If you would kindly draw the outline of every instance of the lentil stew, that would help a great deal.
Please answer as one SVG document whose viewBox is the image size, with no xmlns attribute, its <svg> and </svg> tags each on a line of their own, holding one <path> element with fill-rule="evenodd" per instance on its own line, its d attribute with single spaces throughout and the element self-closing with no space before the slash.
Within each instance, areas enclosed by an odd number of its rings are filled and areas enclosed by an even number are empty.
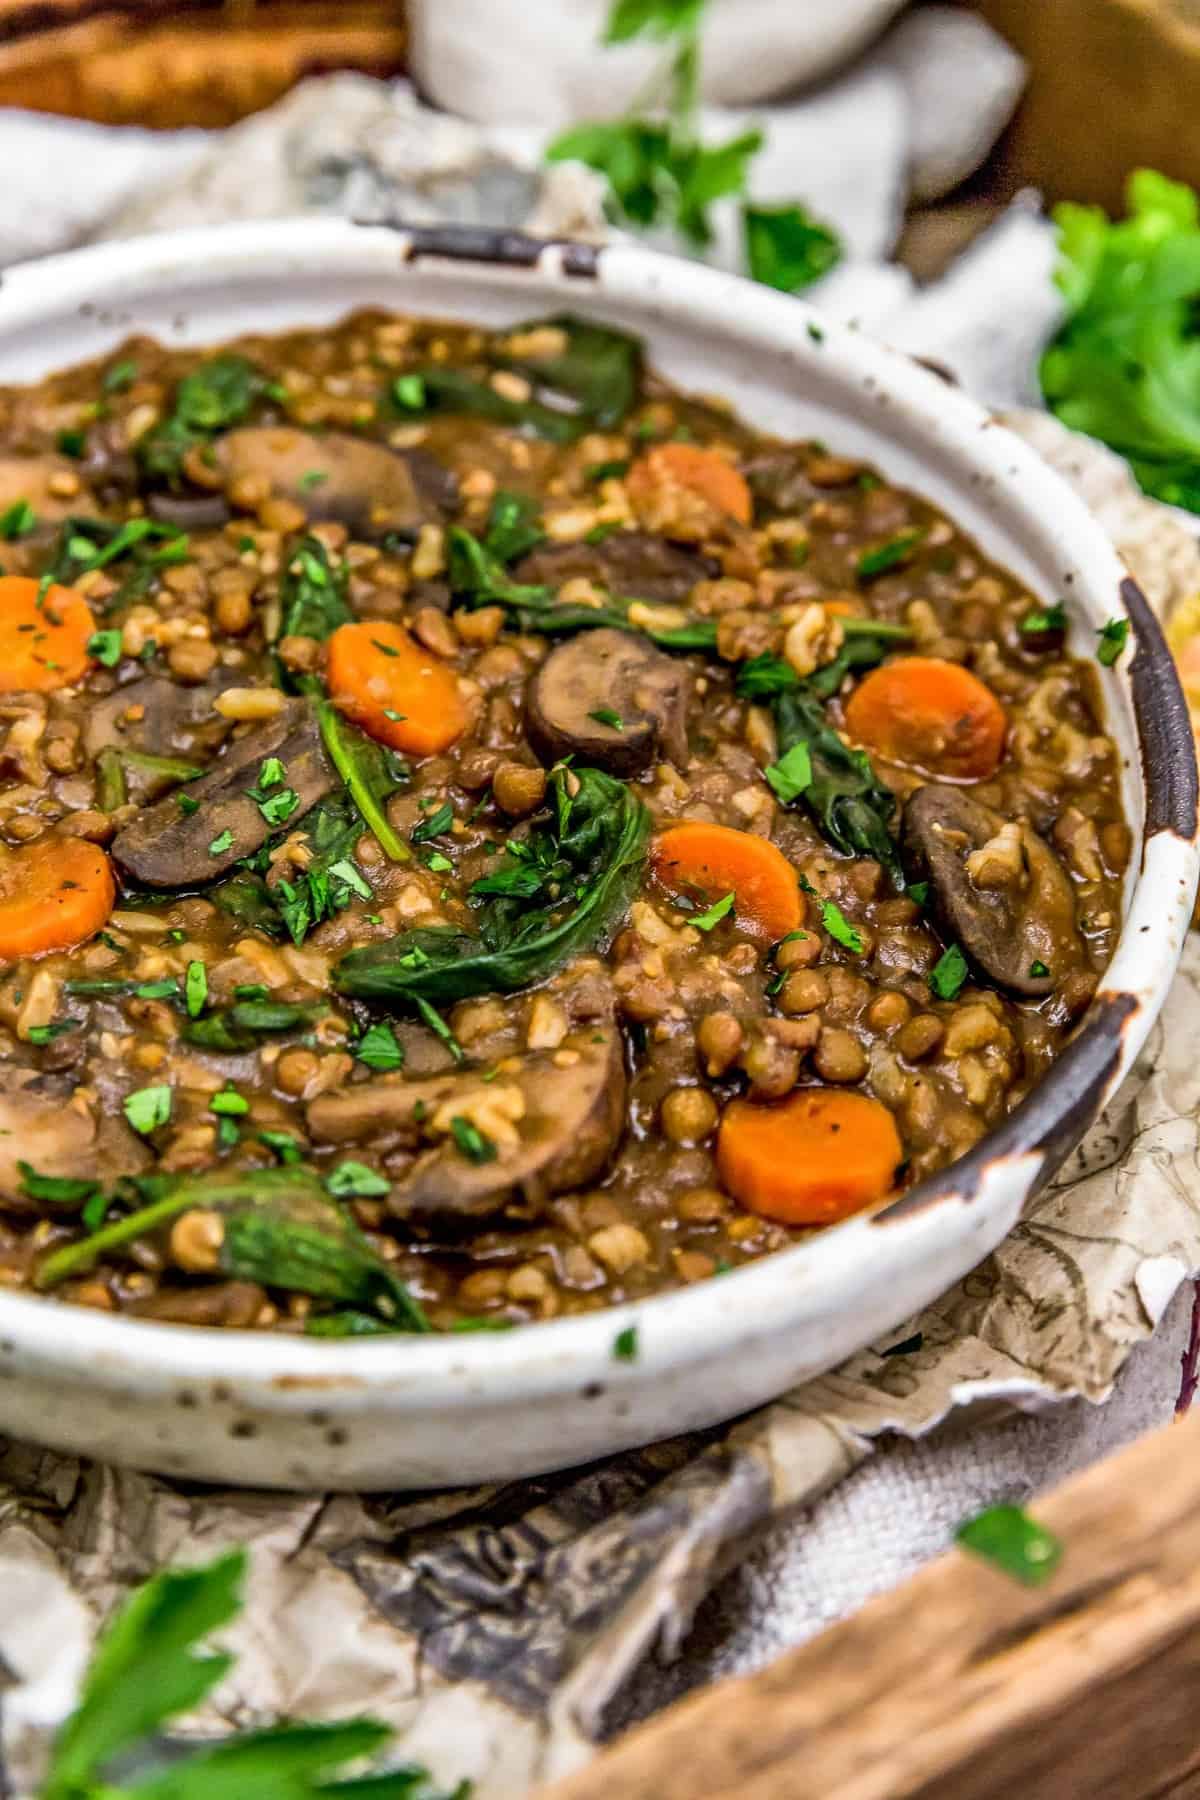
<svg viewBox="0 0 1200 1800">
<path fill-rule="evenodd" d="M 964 1153 L 1041 1079 L 1085 1008 L 1116 941 L 1129 842 L 1094 666 L 1066 654 L 1063 609 L 1037 602 L 930 505 L 822 445 L 768 439 L 717 402 L 679 394 L 647 367 L 633 337 L 564 315 L 499 332 L 370 312 L 328 329 L 181 353 L 139 337 L 102 361 L 0 395 L 0 1280 L 143 1318 L 332 1335 L 501 1328 L 705 1280 L 896 1193 Z M 1101 664 L 1124 652 L 1116 620 L 1096 643 Z"/>
</svg>

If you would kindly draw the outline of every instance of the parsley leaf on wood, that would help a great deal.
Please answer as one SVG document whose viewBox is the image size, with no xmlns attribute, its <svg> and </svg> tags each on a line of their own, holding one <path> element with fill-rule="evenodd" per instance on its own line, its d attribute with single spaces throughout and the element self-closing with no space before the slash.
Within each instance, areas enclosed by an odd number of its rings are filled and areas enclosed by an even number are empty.
<svg viewBox="0 0 1200 1800">
<path fill-rule="evenodd" d="M 1011 1505 L 996 1505 L 960 1525 L 955 1534 L 958 1544 L 1028 1586 L 1041 1586 L 1052 1576 L 1062 1557 L 1062 1542 L 1030 1518 L 1021 1508 Z"/>
</svg>

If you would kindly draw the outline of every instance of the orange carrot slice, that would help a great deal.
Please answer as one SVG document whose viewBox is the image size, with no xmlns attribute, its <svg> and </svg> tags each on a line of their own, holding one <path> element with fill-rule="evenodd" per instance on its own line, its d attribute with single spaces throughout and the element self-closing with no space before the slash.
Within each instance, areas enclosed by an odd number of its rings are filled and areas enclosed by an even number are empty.
<svg viewBox="0 0 1200 1800">
<path fill-rule="evenodd" d="M 90 939 L 109 919 L 115 902 L 115 884 L 108 856 L 97 846 L 83 839 L 48 837 L 6 853 L 0 861 L 0 959 L 11 960 L 70 949 Z"/>
<path fill-rule="evenodd" d="M 460 737 L 468 724 L 468 712 L 453 671 L 443 662 L 420 647 L 400 624 L 378 620 L 343 624 L 328 638 L 327 685 L 333 704 L 373 738 L 402 751 L 423 757 L 443 750 Z"/>
<path fill-rule="evenodd" d="M 765 1105 L 737 1098 L 725 1108 L 719 1129 L 716 1152 L 717 1170 L 724 1185 L 743 1206 L 757 1214 L 793 1226 L 828 1225 L 852 1214 L 888 1193 L 904 1153 L 892 1113 L 873 1097 L 842 1089 L 808 1088 L 795 1091 L 780 1103 Z"/>
<path fill-rule="evenodd" d="M 0 692 L 34 691 L 46 692 L 74 684 L 81 679 L 89 666 L 88 642 L 96 628 L 93 615 L 85 599 L 73 589 L 54 584 L 42 595 L 39 582 L 29 577 L 11 575 L 0 577 Z"/>
<path fill-rule="evenodd" d="M 870 672 L 853 692 L 845 706 L 845 724 L 851 738 L 889 760 L 908 765 L 927 774 L 965 780 L 981 780 L 994 774 L 1003 754 L 1008 719 L 998 699 L 977 677 L 959 664 L 939 659 L 913 656 L 898 659 Z"/>
<path fill-rule="evenodd" d="M 635 508 L 651 500 L 661 491 L 673 487 L 686 489 L 705 500 L 712 508 L 743 525 L 751 524 L 753 509 L 751 492 L 743 476 L 726 457 L 714 450 L 683 442 L 669 442 L 654 447 L 634 463 L 626 479 L 626 490 Z"/>
<path fill-rule="evenodd" d="M 799 927 L 805 914 L 796 871 L 773 842 L 761 836 L 715 824 L 692 820 L 667 829 L 658 839 L 652 853 L 654 872 L 665 889 L 694 898 L 698 894 L 715 901 L 732 892 L 734 899 L 734 918 L 742 929 L 773 942 Z"/>
</svg>

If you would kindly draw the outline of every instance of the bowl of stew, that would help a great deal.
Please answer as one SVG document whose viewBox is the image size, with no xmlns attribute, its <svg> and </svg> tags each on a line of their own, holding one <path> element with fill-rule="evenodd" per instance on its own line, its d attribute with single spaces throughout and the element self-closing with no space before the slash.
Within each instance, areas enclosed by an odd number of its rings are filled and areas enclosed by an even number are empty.
<svg viewBox="0 0 1200 1800">
<path fill-rule="evenodd" d="M 194 1477 L 286 1486 L 412 1487 L 541 1471 L 733 1416 L 877 1341 L 990 1252 L 1104 1105 L 1142 1045 L 1178 959 L 1196 887 L 1196 772 L 1189 720 L 1157 624 L 1100 528 L 1036 456 L 934 375 L 770 291 L 643 251 L 302 220 L 104 246 L 8 272 L 0 292 L 0 1380 L 0 1428 L 58 1447 Z"/>
</svg>

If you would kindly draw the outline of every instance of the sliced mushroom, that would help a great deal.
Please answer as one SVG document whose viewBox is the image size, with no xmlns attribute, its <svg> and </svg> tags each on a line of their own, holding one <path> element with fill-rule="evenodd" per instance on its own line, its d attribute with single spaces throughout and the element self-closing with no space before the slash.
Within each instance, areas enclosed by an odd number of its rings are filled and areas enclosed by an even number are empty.
<svg viewBox="0 0 1200 1800">
<path fill-rule="evenodd" d="M 683 602 L 698 582 L 720 574 L 720 565 L 691 549 L 673 543 L 663 537 L 643 531 L 617 531 L 595 544 L 581 542 L 543 545 L 524 557 L 515 567 L 514 578 L 522 583 L 541 584 L 556 588 L 572 578 L 586 577 L 616 595 L 665 602 Z"/>
<path fill-rule="evenodd" d="M 315 714 L 305 702 L 295 701 L 275 719 L 235 740 L 210 773 L 187 786 L 188 800 L 196 802 L 196 810 L 184 813 L 173 793 L 142 812 L 114 840 L 111 851 L 122 869 L 143 885 L 158 888 L 181 888 L 204 884 L 227 871 L 238 860 L 256 851 L 276 829 L 246 790 L 256 787 L 260 765 L 271 756 L 283 763 L 285 784 L 299 797 L 286 822 L 291 827 L 336 785 L 337 778 L 326 758 Z"/>
<path fill-rule="evenodd" d="M 438 522 L 445 504 L 453 502 L 453 480 L 424 452 L 397 453 L 376 442 L 335 433 L 316 436 L 292 427 L 248 427 L 230 432 L 217 441 L 214 454 L 228 486 L 251 477 L 266 481 L 271 494 L 298 502 L 312 521 L 338 521 L 360 536 L 381 536 L 390 532 L 415 534 L 422 525 Z"/>
<path fill-rule="evenodd" d="M 484 1080 L 485 1070 L 460 1070 L 416 1081 L 386 1076 L 314 1098 L 306 1111 L 309 1134 L 318 1143 L 348 1144 L 388 1136 L 417 1150 L 436 1134 L 436 1145 L 421 1149 L 409 1173 L 391 1190 L 390 1209 L 400 1217 L 472 1218 L 496 1212 L 516 1196 L 533 1205 L 595 1179 L 608 1164 L 619 1140 L 624 1117 L 626 1082 L 623 1049 L 607 982 L 597 999 L 597 985 L 585 964 L 578 982 L 573 971 L 554 987 L 574 1027 L 555 1048 L 530 1051 L 493 1079 Z M 462 1148 L 449 1122 L 456 1118 L 475 1125 L 487 1142 L 486 1160 L 476 1161 Z"/>
<path fill-rule="evenodd" d="M 148 754 L 204 761 L 232 730 L 232 722 L 214 710 L 214 700 L 226 687 L 245 682 L 235 671 L 222 671 L 218 677 L 194 686 L 184 686 L 163 676 L 145 676 L 113 690 L 111 694 L 89 701 L 83 722 L 83 747 L 91 760 L 106 748 L 128 746 Z"/>
<path fill-rule="evenodd" d="M 73 1093 L 76 1083 L 74 1077 L 47 1077 L 32 1070 L 7 1066 L 0 1073 L 0 1206 L 8 1211 L 37 1212 L 41 1206 L 23 1193 L 19 1162 L 26 1162 L 40 1175 L 58 1178 L 90 1179 L 105 1182 L 140 1169 L 150 1161 L 149 1153 L 121 1119 L 82 1103 Z"/>
<path fill-rule="evenodd" d="M 172 525 L 185 532 L 219 528 L 228 522 L 232 515 L 223 493 L 201 493 L 185 494 L 151 494 L 146 503 L 148 514 L 158 522 Z"/>
<path fill-rule="evenodd" d="M 687 760 L 687 696 L 690 676 L 685 665 L 659 651 L 637 634 L 607 628 L 582 633 L 553 649 L 530 682 L 526 704 L 528 740 L 542 759 L 552 763 L 569 754 L 626 778 L 641 773 L 663 753 L 680 768 Z"/>
<path fill-rule="evenodd" d="M 1076 925 L 1075 898 L 1071 882 L 1054 851 L 1027 823 L 1019 822 L 1019 854 L 1014 854 L 1013 824 L 958 788 L 934 784 L 920 788 L 906 801 L 901 844 L 905 865 L 911 879 L 930 882 L 932 911 L 946 936 L 957 942 L 984 977 L 1015 994 L 1036 999 L 1051 992 L 1067 972 L 1083 963 L 1084 950 Z"/>
</svg>

